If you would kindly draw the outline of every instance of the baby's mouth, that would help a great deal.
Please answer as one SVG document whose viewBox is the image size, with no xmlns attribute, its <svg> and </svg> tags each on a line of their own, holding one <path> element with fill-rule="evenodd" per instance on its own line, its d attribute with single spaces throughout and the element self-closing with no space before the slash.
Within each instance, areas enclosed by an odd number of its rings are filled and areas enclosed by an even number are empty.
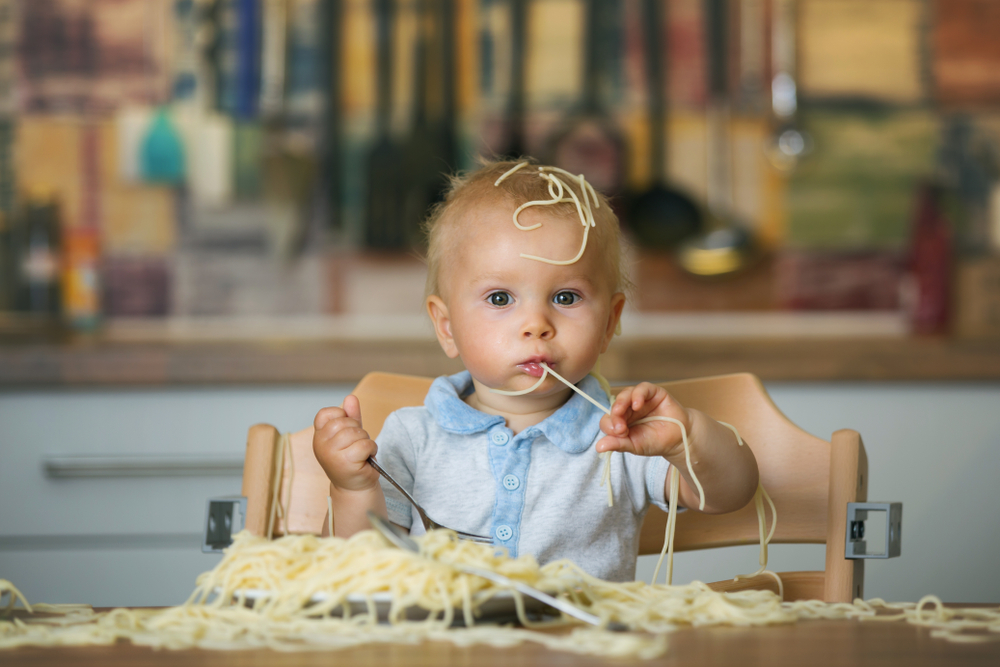
<svg viewBox="0 0 1000 667">
<path fill-rule="evenodd" d="M 521 363 L 517 367 L 527 374 L 534 377 L 541 377 L 545 371 L 542 365 L 543 361 L 532 361 Z M 556 364 L 549 362 L 543 362 L 552 367 Z"/>
</svg>

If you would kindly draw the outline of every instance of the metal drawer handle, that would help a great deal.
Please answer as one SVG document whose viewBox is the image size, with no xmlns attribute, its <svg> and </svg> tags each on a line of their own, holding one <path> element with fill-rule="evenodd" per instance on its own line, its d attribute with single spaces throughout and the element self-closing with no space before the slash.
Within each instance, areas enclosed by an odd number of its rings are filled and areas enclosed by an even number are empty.
<svg viewBox="0 0 1000 667">
<path fill-rule="evenodd" d="M 243 457 L 239 456 L 160 455 L 146 456 L 137 455 L 109 456 L 85 456 L 44 456 L 42 462 L 43 468 L 46 478 L 61 479 L 106 477 L 167 477 L 190 476 L 241 476 L 243 469 Z"/>
</svg>

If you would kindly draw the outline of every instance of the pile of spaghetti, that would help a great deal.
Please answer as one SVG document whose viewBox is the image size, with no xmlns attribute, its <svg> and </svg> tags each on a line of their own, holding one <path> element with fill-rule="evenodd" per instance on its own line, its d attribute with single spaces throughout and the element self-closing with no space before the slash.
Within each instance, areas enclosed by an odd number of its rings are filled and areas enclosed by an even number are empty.
<svg viewBox="0 0 1000 667">
<path fill-rule="evenodd" d="M 908 605 L 889 605 L 880 601 L 830 604 L 815 601 L 786 603 L 769 591 L 716 592 L 698 582 L 683 586 L 650 585 L 640 582 L 612 583 L 593 578 L 567 560 L 540 567 L 530 555 L 512 559 L 488 546 L 461 541 L 448 531 L 435 531 L 420 539 L 421 555 L 396 549 L 371 530 L 348 539 L 293 536 L 270 540 L 241 533 L 218 566 L 198 578 L 196 589 L 186 604 L 163 610 L 116 610 L 98 614 L 86 605 L 35 605 L 33 609 L 12 584 L 0 579 L 0 599 L 9 598 L 5 609 L 0 608 L 0 649 L 26 645 L 70 645 L 111 644 L 121 640 L 159 648 L 314 650 L 320 648 L 343 648 L 375 642 L 412 643 L 443 640 L 458 645 L 485 644 L 504 647 L 531 641 L 556 650 L 611 656 L 654 657 L 666 652 L 666 632 L 687 625 L 759 625 L 794 622 L 804 618 L 902 619 L 936 628 L 937 633 L 955 639 L 1000 637 L 1000 610 L 955 610 L 944 608 L 936 599 Z M 544 630 L 536 628 L 516 593 L 504 591 L 479 578 L 457 572 L 446 563 L 458 561 L 495 570 L 520 581 L 562 595 L 605 620 L 624 623 L 637 632 L 619 633 L 576 625 L 571 632 L 551 632 L 561 621 L 546 621 Z M 475 625 L 481 604 L 495 595 L 513 595 L 523 628 Z M 379 622 L 375 594 L 391 596 L 387 622 Z M 431 612 L 425 620 L 406 620 L 406 610 L 417 606 Z M 363 611 L 350 614 L 349 594 Z M 463 620 L 467 627 L 453 627 L 454 620 Z M 19 600 L 26 609 L 13 609 Z"/>
</svg>

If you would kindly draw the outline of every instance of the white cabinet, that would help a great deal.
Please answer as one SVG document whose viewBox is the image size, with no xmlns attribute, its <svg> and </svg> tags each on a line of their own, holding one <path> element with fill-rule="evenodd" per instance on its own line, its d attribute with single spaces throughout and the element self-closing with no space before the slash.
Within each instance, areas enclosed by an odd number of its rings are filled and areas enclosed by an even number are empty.
<svg viewBox="0 0 1000 667">
<path fill-rule="evenodd" d="M 177 604 L 188 597 L 198 573 L 213 567 L 219 557 L 201 552 L 206 503 L 209 497 L 240 494 L 240 467 L 249 425 L 265 421 L 290 432 L 310 425 L 318 408 L 341 403 L 350 386 L 308 388 L 123 390 L 0 392 L 0 578 L 11 580 L 33 602 L 86 602 L 97 606 Z M 87 476 L 84 463 L 97 455 L 118 468 L 99 476 Z M 220 475 L 197 469 L 177 470 L 197 463 L 224 467 Z M 46 472 L 45 461 L 56 462 L 60 477 Z"/>
</svg>

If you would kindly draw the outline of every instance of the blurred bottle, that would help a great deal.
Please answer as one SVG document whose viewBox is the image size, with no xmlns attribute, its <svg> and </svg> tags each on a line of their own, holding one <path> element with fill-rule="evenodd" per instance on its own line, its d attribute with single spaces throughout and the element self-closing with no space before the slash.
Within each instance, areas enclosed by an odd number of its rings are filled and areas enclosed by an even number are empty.
<svg viewBox="0 0 1000 667">
<path fill-rule="evenodd" d="M 59 279 L 61 240 L 60 209 L 54 194 L 50 189 L 37 188 L 28 194 L 15 217 L 12 232 L 15 265 L 17 272 L 15 303 L 17 310 L 40 316 L 51 316 L 54 320 L 59 316 L 61 301 Z"/>
<path fill-rule="evenodd" d="M 140 158 L 140 166 L 142 177 L 146 182 L 177 185 L 183 182 L 185 177 L 185 158 L 182 138 L 171 121 L 165 107 L 160 107 L 157 112 L 142 142 Z"/>
<path fill-rule="evenodd" d="M 953 245 L 952 230 L 942 206 L 943 193 L 941 187 L 930 183 L 924 183 L 919 187 L 910 240 L 910 258 L 911 292 L 909 296 L 911 311 L 911 323 L 913 332 L 919 334 L 942 334 L 947 332 L 951 307 Z"/>
<path fill-rule="evenodd" d="M 79 227 L 66 230 L 64 237 L 64 258 L 62 276 L 63 313 L 68 324 L 77 331 L 94 331 L 99 323 L 100 313 L 100 291 L 99 272 L 100 252 L 99 233 L 95 228 Z"/>
<path fill-rule="evenodd" d="M 97 328 L 100 312 L 99 254 L 102 187 L 100 169 L 101 155 L 98 126 L 94 123 L 87 123 L 81 130 L 80 154 L 81 158 L 80 182 L 81 196 L 78 217 L 74 224 L 67 225 L 63 232 L 63 258 L 61 276 L 62 299 L 64 320 L 74 330 L 84 332 L 92 331 Z"/>
</svg>

